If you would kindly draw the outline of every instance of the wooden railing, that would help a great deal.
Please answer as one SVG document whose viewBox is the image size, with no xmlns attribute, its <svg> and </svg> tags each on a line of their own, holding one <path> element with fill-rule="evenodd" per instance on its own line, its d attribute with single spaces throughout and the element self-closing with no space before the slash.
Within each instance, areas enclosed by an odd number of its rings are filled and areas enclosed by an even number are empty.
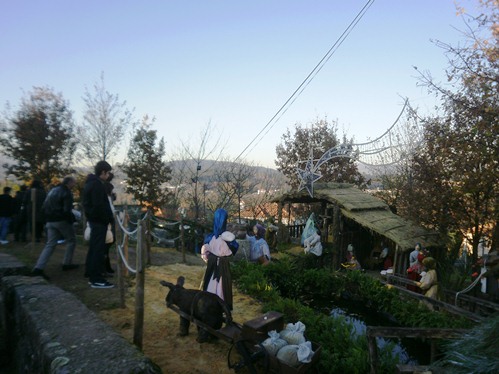
<svg viewBox="0 0 499 374">
<path fill-rule="evenodd" d="M 470 311 L 470 308 L 465 309 L 459 306 L 454 305 L 447 302 L 426 297 L 423 295 L 411 291 L 400 285 L 416 285 L 417 283 L 413 281 L 406 278 L 395 275 L 388 275 L 386 278 L 386 283 L 390 286 L 396 288 L 403 293 L 411 297 L 416 299 L 423 300 L 427 303 L 432 305 L 440 309 L 444 309 L 450 313 L 462 316 L 471 320 L 479 323 L 485 321 L 485 316 L 477 314 L 477 313 Z M 486 303 L 492 305 L 495 303 Z"/>
<path fill-rule="evenodd" d="M 290 238 L 300 238 L 302 234 L 305 227 L 305 224 L 300 224 L 296 225 L 293 225 L 287 226 Z"/>
</svg>

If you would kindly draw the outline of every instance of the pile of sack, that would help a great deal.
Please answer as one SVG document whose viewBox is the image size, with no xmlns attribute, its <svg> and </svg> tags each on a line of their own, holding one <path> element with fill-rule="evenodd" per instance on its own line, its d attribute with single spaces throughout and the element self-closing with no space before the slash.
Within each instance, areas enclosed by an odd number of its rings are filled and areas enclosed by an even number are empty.
<svg viewBox="0 0 499 374">
<path fill-rule="evenodd" d="M 268 332 L 269 338 L 262 342 L 263 346 L 270 355 L 275 357 L 289 366 L 296 367 L 303 363 L 309 363 L 314 355 L 311 342 L 306 340 L 304 334 L 306 327 L 302 322 L 298 321 L 296 324 L 290 323 L 283 330 L 279 332 L 275 330 Z"/>
</svg>

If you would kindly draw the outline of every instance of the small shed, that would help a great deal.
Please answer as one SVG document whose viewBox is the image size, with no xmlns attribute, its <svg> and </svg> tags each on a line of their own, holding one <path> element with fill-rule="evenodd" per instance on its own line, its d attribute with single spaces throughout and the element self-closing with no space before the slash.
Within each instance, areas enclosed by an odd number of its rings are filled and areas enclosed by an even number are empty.
<svg viewBox="0 0 499 374">
<path fill-rule="evenodd" d="M 349 184 L 339 183 L 315 183 L 312 198 L 307 191 L 289 192 L 277 197 L 272 201 L 279 204 L 279 222 L 281 222 L 282 212 L 286 204 L 290 210 L 291 205 L 299 203 L 308 204 L 321 203 L 322 235 L 325 242 L 332 234 L 333 250 L 342 256 L 350 239 L 359 243 L 362 248 L 358 248 L 358 258 L 366 263 L 372 253 L 375 241 L 383 242 L 390 247 L 393 252 L 394 262 L 394 272 L 399 273 L 404 273 L 408 265 L 408 254 L 418 242 L 428 248 L 435 250 L 442 248 L 442 242 L 438 233 L 430 231 L 407 220 L 391 212 L 388 206 L 384 201 Z M 370 235 L 370 240 L 361 240 L 360 234 Z"/>
</svg>

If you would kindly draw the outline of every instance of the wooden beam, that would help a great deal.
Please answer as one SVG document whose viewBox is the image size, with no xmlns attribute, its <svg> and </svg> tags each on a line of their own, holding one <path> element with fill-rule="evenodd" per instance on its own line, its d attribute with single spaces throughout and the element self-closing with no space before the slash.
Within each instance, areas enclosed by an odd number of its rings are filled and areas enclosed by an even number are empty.
<svg viewBox="0 0 499 374">
<path fill-rule="evenodd" d="M 426 338 L 449 339 L 456 339 L 461 337 L 464 334 L 470 331 L 466 329 L 433 328 L 420 328 L 398 327 L 374 326 L 367 326 L 367 336 L 378 337 L 408 338 Z"/>
<path fill-rule="evenodd" d="M 379 364 L 377 344 L 376 343 L 376 337 L 408 338 L 420 338 L 431 339 L 432 351 L 432 363 L 434 357 L 433 352 L 435 347 L 433 339 L 457 339 L 462 337 L 469 330 L 463 329 L 426 328 L 387 327 L 371 326 L 367 326 L 366 333 L 368 344 L 370 360 L 370 370 L 371 374 L 377 373 Z"/>
</svg>

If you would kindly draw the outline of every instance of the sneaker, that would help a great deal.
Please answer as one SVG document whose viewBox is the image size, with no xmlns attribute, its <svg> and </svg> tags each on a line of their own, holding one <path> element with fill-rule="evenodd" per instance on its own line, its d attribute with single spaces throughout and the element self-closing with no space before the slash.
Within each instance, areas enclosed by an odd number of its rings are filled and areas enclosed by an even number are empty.
<svg viewBox="0 0 499 374">
<path fill-rule="evenodd" d="M 62 265 L 62 270 L 64 271 L 73 270 L 79 268 L 79 265 L 77 264 L 65 264 L 67 265 Z"/>
<path fill-rule="evenodd" d="M 7 240 L 0 240 L 0 244 L 5 245 L 9 243 L 9 241 Z"/>
<path fill-rule="evenodd" d="M 39 276 L 43 277 L 47 281 L 51 279 L 46 275 L 42 269 L 34 268 L 31 273 L 30 275 L 33 276 Z"/>
<path fill-rule="evenodd" d="M 66 241 L 63 239 L 59 240 L 58 239 L 57 244 L 61 245 L 59 244 L 64 244 Z"/>
<path fill-rule="evenodd" d="M 113 288 L 114 286 L 114 284 L 107 281 L 101 281 L 97 282 L 92 282 L 91 285 L 92 288 Z"/>
</svg>

